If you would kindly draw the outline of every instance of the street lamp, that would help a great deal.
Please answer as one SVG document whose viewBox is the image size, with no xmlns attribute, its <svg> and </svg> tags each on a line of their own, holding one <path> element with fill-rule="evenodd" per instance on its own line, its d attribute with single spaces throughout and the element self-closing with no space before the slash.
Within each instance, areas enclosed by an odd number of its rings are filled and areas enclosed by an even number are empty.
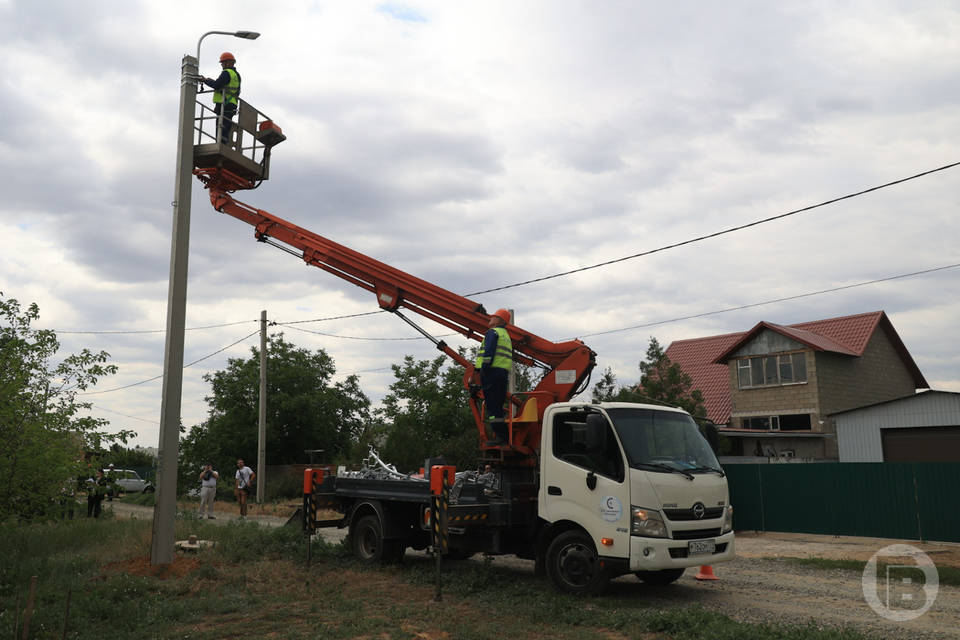
<svg viewBox="0 0 960 640">
<path fill-rule="evenodd" d="M 214 34 L 228 35 L 244 39 L 255 40 L 260 36 L 260 32 L 248 31 L 236 31 L 232 32 L 228 31 L 209 31 L 201 36 L 198 42 L 196 60 L 199 67 L 200 52 L 200 48 L 202 41 L 206 36 Z"/>
<path fill-rule="evenodd" d="M 151 565 L 172 564 L 174 552 L 174 524 L 176 513 L 177 465 L 182 393 L 183 363 L 189 242 L 190 209 L 192 193 L 193 149 L 192 145 L 197 89 L 198 67 L 200 44 L 207 35 L 220 34 L 254 40 L 261 34 L 249 31 L 210 31 L 202 35 L 197 46 L 197 58 L 184 54 L 181 67 L 180 116 L 179 121 L 173 211 L 171 252 L 164 362 L 160 428 L 159 432 L 158 465 L 151 549 Z"/>
</svg>

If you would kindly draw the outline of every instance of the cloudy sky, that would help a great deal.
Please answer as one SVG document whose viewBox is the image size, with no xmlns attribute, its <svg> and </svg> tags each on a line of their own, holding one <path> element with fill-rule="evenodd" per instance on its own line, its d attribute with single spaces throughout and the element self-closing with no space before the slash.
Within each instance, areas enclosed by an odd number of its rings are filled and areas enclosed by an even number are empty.
<svg viewBox="0 0 960 640">
<path fill-rule="evenodd" d="M 41 309 L 39 327 L 58 329 L 64 355 L 86 347 L 107 350 L 121 371 L 84 398 L 117 429 L 137 430 L 136 445 L 157 446 L 161 388 L 162 371 L 181 57 L 196 52 L 198 37 L 209 30 L 255 30 L 263 34 L 256 42 L 212 35 L 202 42 L 200 73 L 216 76 L 220 51 L 236 54 L 245 99 L 274 119 L 289 137 L 274 153 L 269 183 L 238 198 L 462 295 L 496 288 L 646 252 L 851 194 L 960 161 L 960 6 L 951 0 L 818 2 L 360 2 L 193 2 L 0 0 L 0 172 L 4 186 L 0 209 L 0 292 Z M 960 227 L 960 166 L 737 232 L 562 277 L 472 297 L 489 308 L 513 307 L 520 326 L 551 340 L 581 337 L 624 382 L 634 382 L 650 335 L 662 342 L 748 329 L 761 320 L 786 324 L 884 309 L 933 388 L 960 391 Z M 185 370 L 182 420 L 191 427 L 206 416 L 204 373 L 223 368 L 228 357 L 248 357 L 262 308 L 291 342 L 308 349 L 325 349 L 336 361 L 339 377 L 358 372 L 367 395 L 377 402 L 393 379 L 389 367 L 407 354 L 426 359 L 438 353 L 401 321 L 383 314 L 333 321 L 321 319 L 376 310 L 374 296 L 253 239 L 251 227 L 214 211 L 198 182 L 193 192 L 185 362 L 192 362 L 241 342 Z M 936 271 L 817 295 L 806 294 L 929 270 Z"/>
</svg>

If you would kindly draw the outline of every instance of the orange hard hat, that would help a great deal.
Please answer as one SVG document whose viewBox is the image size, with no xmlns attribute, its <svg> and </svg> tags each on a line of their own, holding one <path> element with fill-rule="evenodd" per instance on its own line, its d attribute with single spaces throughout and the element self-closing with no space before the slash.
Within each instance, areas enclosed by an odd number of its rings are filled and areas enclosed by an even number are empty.
<svg viewBox="0 0 960 640">
<path fill-rule="evenodd" d="M 491 315 L 498 317 L 503 320 L 504 323 L 507 324 L 511 321 L 511 316 L 510 312 L 506 309 L 501 308 Z"/>
<path fill-rule="evenodd" d="M 223 52 L 225 53 L 222 53 L 219 60 L 221 63 L 228 60 L 235 62 L 236 62 L 236 59 L 232 53 L 228 52 Z"/>
</svg>

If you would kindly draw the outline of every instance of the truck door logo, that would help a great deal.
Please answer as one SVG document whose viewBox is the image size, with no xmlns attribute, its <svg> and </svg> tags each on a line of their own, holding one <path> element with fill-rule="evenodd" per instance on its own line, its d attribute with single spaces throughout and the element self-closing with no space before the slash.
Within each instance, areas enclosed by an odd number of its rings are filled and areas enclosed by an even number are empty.
<svg viewBox="0 0 960 640">
<path fill-rule="evenodd" d="M 622 518 L 623 510 L 621 501 L 615 496 L 606 496 L 601 498 L 600 509 L 601 515 L 606 522 L 617 522 Z"/>
</svg>

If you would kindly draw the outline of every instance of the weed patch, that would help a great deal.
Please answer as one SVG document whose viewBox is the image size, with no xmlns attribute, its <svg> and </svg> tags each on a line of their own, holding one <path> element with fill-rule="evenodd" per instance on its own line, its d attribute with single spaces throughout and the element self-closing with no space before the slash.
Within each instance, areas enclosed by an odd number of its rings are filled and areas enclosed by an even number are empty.
<svg viewBox="0 0 960 640">
<path fill-rule="evenodd" d="M 794 558 L 786 557 L 780 559 L 790 563 L 823 570 L 849 570 L 863 572 L 866 565 L 866 561 L 837 559 L 805 558 Z M 940 585 L 960 586 L 960 569 L 952 566 L 938 566 L 936 566 Z M 878 572 L 885 573 L 889 565 L 878 561 Z"/>
<path fill-rule="evenodd" d="M 31 630 L 32 638 L 61 637 L 67 593 L 72 597 L 66 637 L 76 639 L 113 637 L 188 638 L 223 637 L 437 639 L 485 640 L 495 637 L 521 637 L 527 640 L 575 640 L 595 638 L 607 640 L 682 640 L 705 637 L 756 640 L 851 640 L 861 637 L 852 632 L 745 624 L 695 606 L 662 611 L 649 607 L 643 599 L 614 594 L 600 598 L 580 598 L 554 592 L 543 579 L 489 562 L 444 562 L 442 600 L 435 603 L 435 565 L 430 558 L 409 555 L 402 564 L 375 568 L 355 561 L 343 544 L 314 543 L 311 566 L 306 566 L 305 538 L 297 528 L 266 529 L 247 522 L 216 526 L 205 520 L 183 519 L 175 521 L 175 538 L 184 540 L 191 534 L 214 544 L 190 555 L 178 553 L 170 566 L 156 567 L 149 564 L 150 523 L 142 520 L 79 520 L 36 525 L 0 526 L 0 612 L 0 638 L 13 636 L 15 604 L 22 608 L 31 575 L 39 576 L 39 593 Z"/>
</svg>

